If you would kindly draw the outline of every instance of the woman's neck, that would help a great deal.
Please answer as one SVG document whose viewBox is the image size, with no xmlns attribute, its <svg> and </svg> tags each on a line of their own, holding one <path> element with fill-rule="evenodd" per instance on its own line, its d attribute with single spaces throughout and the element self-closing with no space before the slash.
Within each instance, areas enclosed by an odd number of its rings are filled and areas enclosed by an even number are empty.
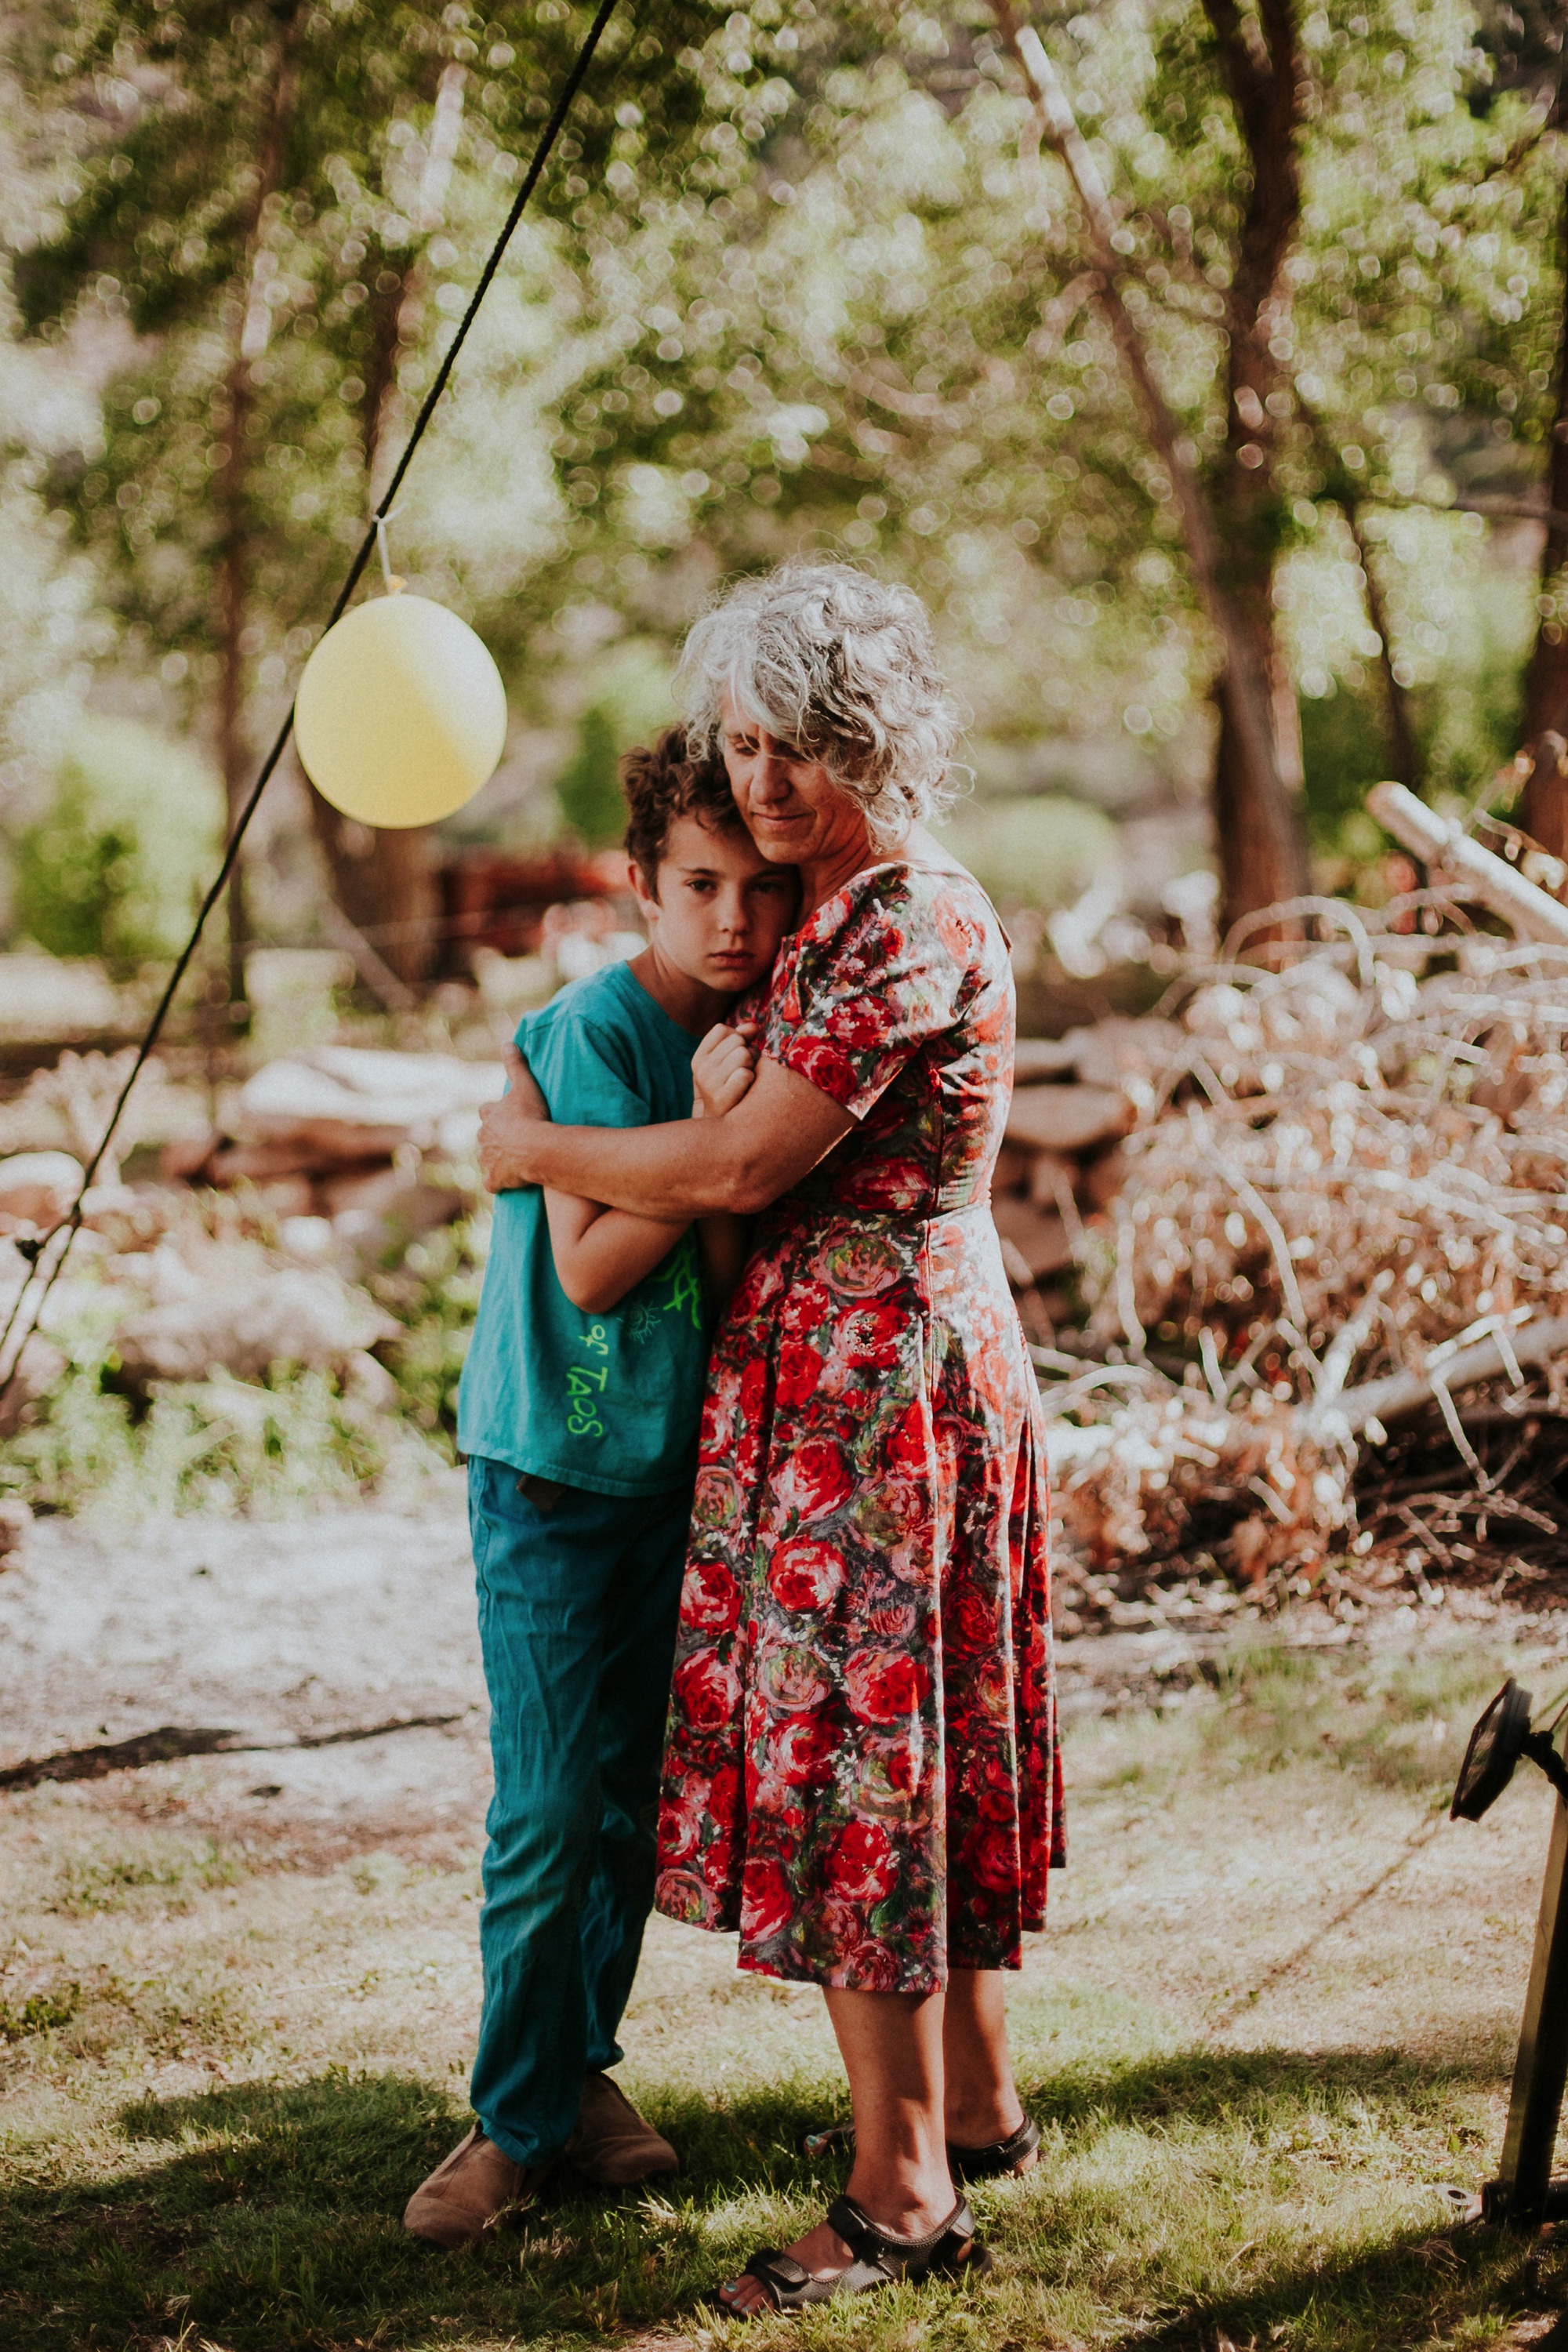
<svg viewBox="0 0 1568 2352">
<path fill-rule="evenodd" d="M 968 870 L 921 824 L 911 824 L 901 839 L 893 845 L 879 845 L 863 824 L 855 838 L 831 846 L 820 858 L 804 861 L 801 866 L 803 917 L 822 905 L 857 874 L 878 863 L 897 860 L 937 871 L 964 874 Z"/>
<path fill-rule="evenodd" d="M 852 837 L 828 846 L 821 856 L 801 863 L 802 913 L 814 912 L 856 875 L 876 861 L 879 854 L 868 829 L 863 824 Z"/>
</svg>

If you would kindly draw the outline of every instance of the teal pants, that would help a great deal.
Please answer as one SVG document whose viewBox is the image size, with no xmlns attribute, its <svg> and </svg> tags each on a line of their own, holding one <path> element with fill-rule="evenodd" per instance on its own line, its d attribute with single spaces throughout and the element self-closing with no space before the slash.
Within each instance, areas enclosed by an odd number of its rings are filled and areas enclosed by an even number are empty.
<svg viewBox="0 0 1568 2352">
<path fill-rule="evenodd" d="M 489 1814 L 480 1926 L 484 2002 L 470 2101 L 488 2136 L 515 2162 L 535 2166 L 558 2153 L 574 2127 L 584 2074 L 618 2061 L 617 2029 L 631 1990 L 653 1896 L 658 1782 L 691 1494 L 690 1484 L 655 1497 L 616 1498 L 572 1488 L 542 1489 L 545 1509 L 521 1489 L 515 1469 L 478 1457 L 468 1467 L 483 1661 L 490 1700 L 494 1793 Z"/>
</svg>

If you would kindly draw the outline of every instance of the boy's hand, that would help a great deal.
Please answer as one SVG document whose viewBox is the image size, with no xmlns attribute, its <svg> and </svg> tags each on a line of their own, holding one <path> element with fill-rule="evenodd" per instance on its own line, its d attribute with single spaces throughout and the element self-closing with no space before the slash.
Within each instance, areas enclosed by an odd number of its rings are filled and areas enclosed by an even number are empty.
<svg viewBox="0 0 1568 2352">
<path fill-rule="evenodd" d="M 692 1060 L 694 1117 L 721 1118 L 742 1100 L 754 1083 L 756 1060 L 755 1023 L 745 1023 L 736 1026 L 716 1025 L 705 1035 Z"/>
<path fill-rule="evenodd" d="M 525 1061 L 514 1045 L 502 1048 L 510 1087 L 505 1097 L 486 1107 L 481 1115 L 478 1158 L 487 1189 L 494 1192 L 529 1187 L 532 1181 L 518 1171 L 513 1160 L 513 1131 L 519 1121 L 550 1120 L 549 1108 Z"/>
</svg>

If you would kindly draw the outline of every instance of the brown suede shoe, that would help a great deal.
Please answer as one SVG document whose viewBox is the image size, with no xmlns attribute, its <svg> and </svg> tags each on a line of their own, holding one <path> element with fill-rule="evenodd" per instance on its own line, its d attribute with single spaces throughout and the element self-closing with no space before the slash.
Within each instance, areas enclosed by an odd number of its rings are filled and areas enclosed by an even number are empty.
<svg viewBox="0 0 1568 2352">
<path fill-rule="evenodd" d="M 563 2152 L 564 2159 L 590 2181 L 607 2188 L 627 2187 L 677 2173 L 680 2166 L 675 2149 L 639 2116 L 607 2074 L 593 2071 L 585 2076 L 577 2123 Z"/>
<path fill-rule="evenodd" d="M 404 2227 L 414 2234 L 447 2249 L 480 2240 L 507 2214 L 529 2205 L 546 2168 L 527 2168 L 510 2159 L 476 2126 L 416 2191 L 405 2210 Z"/>
</svg>

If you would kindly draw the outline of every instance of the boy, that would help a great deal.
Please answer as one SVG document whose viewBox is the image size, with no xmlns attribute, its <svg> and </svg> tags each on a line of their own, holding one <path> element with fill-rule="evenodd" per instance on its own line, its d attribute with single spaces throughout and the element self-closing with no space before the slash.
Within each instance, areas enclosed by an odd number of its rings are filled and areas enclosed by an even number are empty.
<svg viewBox="0 0 1568 2352">
<path fill-rule="evenodd" d="M 602 2186 L 626 2186 L 678 2170 L 676 2151 L 633 2110 L 608 2075 L 652 1898 L 658 1785 L 708 1349 L 699 1243 L 689 1228 L 533 1189 L 498 1195 L 490 1257 L 459 1400 L 459 1447 L 468 1457 L 470 1508 L 495 1772 L 480 1927 L 485 1996 L 470 2098 L 479 2124 L 409 2200 L 405 2227 L 446 2247 L 479 2238 L 506 2210 L 527 2202 L 557 2157 Z M 679 729 L 626 762 L 632 878 L 651 940 L 642 954 L 576 982 L 521 1025 L 518 1042 L 555 1118 L 576 1124 L 637 1126 L 693 1116 L 692 1057 L 703 1035 L 768 969 L 795 908 L 794 874 L 762 859 L 739 820 L 721 764 L 688 760 Z"/>
</svg>

